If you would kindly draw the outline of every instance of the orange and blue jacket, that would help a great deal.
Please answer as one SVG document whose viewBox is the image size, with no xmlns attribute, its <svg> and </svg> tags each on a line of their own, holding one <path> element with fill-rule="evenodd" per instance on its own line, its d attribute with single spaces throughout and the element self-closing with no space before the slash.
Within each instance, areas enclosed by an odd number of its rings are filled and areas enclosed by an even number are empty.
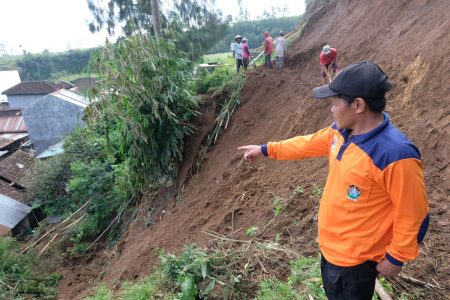
<svg viewBox="0 0 450 300">
<path fill-rule="evenodd" d="M 320 204 L 318 226 L 320 249 L 326 260 L 338 266 L 354 266 L 369 260 L 378 262 L 385 258 L 395 265 L 400 266 L 404 263 L 417 257 L 419 243 L 423 240 L 429 224 L 429 211 L 425 188 L 422 163 L 419 151 L 401 132 L 390 123 L 388 115 L 384 113 L 384 122 L 370 132 L 359 135 L 351 135 L 351 130 L 338 128 L 335 124 L 310 135 L 296 137 L 278 142 L 271 142 L 261 146 L 262 153 L 272 159 L 283 160 L 294 160 L 312 157 L 329 156 L 329 172 Z"/>
</svg>

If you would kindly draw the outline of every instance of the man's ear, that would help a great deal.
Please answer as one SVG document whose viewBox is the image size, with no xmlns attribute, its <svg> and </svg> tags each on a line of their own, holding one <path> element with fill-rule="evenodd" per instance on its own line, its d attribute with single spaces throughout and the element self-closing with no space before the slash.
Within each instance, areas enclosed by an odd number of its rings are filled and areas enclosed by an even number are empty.
<svg viewBox="0 0 450 300">
<path fill-rule="evenodd" d="M 367 104 L 365 100 L 361 98 L 356 98 L 353 103 L 354 106 L 356 110 L 355 112 L 358 113 L 362 113 L 366 111 L 368 109 Z"/>
</svg>

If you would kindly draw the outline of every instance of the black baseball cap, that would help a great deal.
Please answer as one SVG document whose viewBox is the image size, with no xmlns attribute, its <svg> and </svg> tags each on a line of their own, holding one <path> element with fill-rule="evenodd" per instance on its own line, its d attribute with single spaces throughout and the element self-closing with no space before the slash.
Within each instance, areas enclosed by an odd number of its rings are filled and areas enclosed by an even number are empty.
<svg viewBox="0 0 450 300">
<path fill-rule="evenodd" d="M 386 91 L 388 91 L 392 88 L 392 84 L 388 78 L 388 77 L 379 66 L 368 61 L 354 63 L 349 65 L 340 71 L 336 77 L 332 80 L 330 84 L 314 88 L 312 92 L 314 97 L 318 99 L 324 99 L 335 96 L 342 95 L 354 98 L 362 98 L 367 101 L 374 100 L 383 99 Z"/>
</svg>

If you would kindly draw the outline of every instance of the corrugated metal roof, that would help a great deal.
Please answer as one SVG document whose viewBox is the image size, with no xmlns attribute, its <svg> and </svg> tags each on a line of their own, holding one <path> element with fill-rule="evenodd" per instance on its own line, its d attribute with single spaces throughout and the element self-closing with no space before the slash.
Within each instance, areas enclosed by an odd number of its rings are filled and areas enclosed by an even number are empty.
<svg viewBox="0 0 450 300">
<path fill-rule="evenodd" d="M 89 105 L 89 101 L 84 97 L 76 93 L 70 91 L 68 90 L 62 89 L 60 90 L 52 93 L 51 95 L 52 95 L 61 99 L 68 102 L 75 104 L 84 108 L 85 108 Z M 50 96 L 48 95 L 47 95 L 42 98 L 39 101 L 44 98 Z"/>
<path fill-rule="evenodd" d="M 11 198 L 4 195 L 0 194 L 0 224 L 8 228 L 12 229 L 21 221 L 31 212 L 31 208 Z"/>
<path fill-rule="evenodd" d="M 28 136 L 28 133 L 3 133 L 1 134 L 0 135 L 0 149 L 2 149 L 15 142 Z"/>
<path fill-rule="evenodd" d="M 27 128 L 25 124 L 21 110 L 17 109 L 9 109 L 7 110 L 0 110 L 0 133 L 25 133 L 27 132 Z"/>
<path fill-rule="evenodd" d="M 58 90 L 59 89 L 53 82 L 49 81 L 25 81 L 20 83 L 19 83 L 12 87 L 2 92 L 2 94 L 7 95 L 19 95 L 40 94 L 48 94 Z"/>
<path fill-rule="evenodd" d="M 50 147 L 35 158 L 39 159 L 42 159 L 55 156 L 64 152 L 63 145 L 63 141 L 60 142 Z"/>
</svg>

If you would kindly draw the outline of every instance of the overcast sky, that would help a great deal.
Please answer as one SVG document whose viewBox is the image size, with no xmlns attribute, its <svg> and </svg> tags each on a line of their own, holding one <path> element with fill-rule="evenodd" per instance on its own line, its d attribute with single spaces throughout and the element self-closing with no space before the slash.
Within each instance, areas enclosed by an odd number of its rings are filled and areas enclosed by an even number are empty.
<svg viewBox="0 0 450 300">
<path fill-rule="evenodd" d="M 86 0 L 0 0 L 0 44 L 4 45 L 7 54 L 20 54 L 24 50 L 32 53 L 41 52 L 45 49 L 54 52 L 98 46 L 103 44 L 107 36 L 106 32 L 92 34 L 89 30 L 87 25 L 92 18 Z M 271 11 L 271 7 L 276 5 L 282 9 L 286 6 L 288 10 L 288 16 L 299 15 L 304 12 L 304 0 L 242 0 L 243 7 L 247 8 L 251 18 L 255 18 L 262 15 L 264 10 Z M 239 16 L 238 0 L 216 0 L 216 6 L 226 15 L 230 14 L 234 17 Z M 171 0 L 162 0 L 163 6 L 170 5 Z"/>
</svg>

